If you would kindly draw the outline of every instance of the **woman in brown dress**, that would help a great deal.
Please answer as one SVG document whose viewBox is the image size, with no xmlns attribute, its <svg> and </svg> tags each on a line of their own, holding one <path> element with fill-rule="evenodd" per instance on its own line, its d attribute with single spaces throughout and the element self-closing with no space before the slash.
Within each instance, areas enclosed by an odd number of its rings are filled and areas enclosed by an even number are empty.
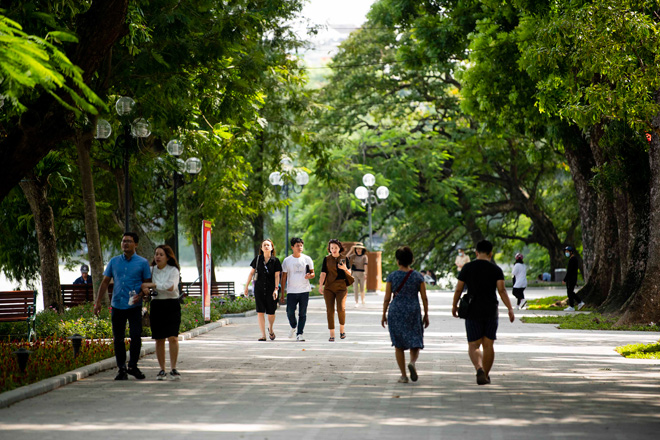
<svg viewBox="0 0 660 440">
<path fill-rule="evenodd" d="M 340 338 L 345 340 L 345 309 L 347 294 L 346 274 L 352 275 L 347 266 L 347 258 L 341 254 L 344 250 L 342 244 L 336 239 L 331 239 L 328 244 L 328 250 L 329 254 L 324 258 L 319 283 L 319 291 L 324 297 L 326 305 L 327 317 L 330 334 L 329 342 L 335 342 L 335 302 L 337 309 L 337 313 L 340 326 Z"/>
</svg>

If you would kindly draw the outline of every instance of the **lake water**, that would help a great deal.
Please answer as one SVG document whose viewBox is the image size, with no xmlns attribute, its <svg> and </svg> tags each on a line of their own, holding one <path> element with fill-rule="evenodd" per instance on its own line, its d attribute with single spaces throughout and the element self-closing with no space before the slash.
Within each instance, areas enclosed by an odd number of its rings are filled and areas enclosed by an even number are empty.
<svg viewBox="0 0 660 440">
<path fill-rule="evenodd" d="M 250 270 L 250 266 L 237 266 L 233 267 L 216 267 L 215 272 L 216 280 L 221 281 L 233 281 L 235 284 L 235 289 L 237 293 L 242 293 Z M 72 284 L 74 280 L 80 276 L 79 269 L 70 270 L 60 265 L 60 282 L 63 284 Z M 0 291 L 4 291 L 13 290 L 17 287 L 21 289 L 30 290 L 24 285 L 19 286 L 14 282 L 8 280 L 3 272 L 0 272 Z M 197 268 L 193 266 L 184 266 L 181 270 L 183 282 L 192 282 L 197 280 L 198 276 Z M 43 300 L 40 293 L 37 302 L 37 311 L 43 310 Z M 41 286 L 40 281 L 33 287 L 40 292 Z"/>
</svg>

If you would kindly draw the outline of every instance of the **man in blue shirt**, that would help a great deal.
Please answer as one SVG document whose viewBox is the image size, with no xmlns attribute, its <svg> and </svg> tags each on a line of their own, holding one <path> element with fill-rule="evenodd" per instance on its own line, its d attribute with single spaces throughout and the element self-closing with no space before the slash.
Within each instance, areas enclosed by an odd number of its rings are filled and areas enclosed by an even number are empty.
<svg viewBox="0 0 660 440">
<path fill-rule="evenodd" d="M 142 300 L 141 283 L 151 281 L 151 271 L 148 261 L 135 253 L 139 240 L 137 234 L 127 231 L 123 236 L 121 244 L 123 254 L 112 258 L 106 267 L 95 304 L 94 311 L 97 316 L 101 309 L 101 298 L 105 296 L 111 279 L 115 280 L 111 305 L 112 309 L 111 315 L 112 321 L 115 355 L 119 371 L 114 380 L 128 380 L 128 373 L 138 379 L 144 379 L 145 375 L 137 367 L 141 349 L 142 319 Z M 130 356 L 128 367 L 126 367 L 126 352 L 124 343 L 126 323 L 128 321 L 130 330 Z"/>
</svg>

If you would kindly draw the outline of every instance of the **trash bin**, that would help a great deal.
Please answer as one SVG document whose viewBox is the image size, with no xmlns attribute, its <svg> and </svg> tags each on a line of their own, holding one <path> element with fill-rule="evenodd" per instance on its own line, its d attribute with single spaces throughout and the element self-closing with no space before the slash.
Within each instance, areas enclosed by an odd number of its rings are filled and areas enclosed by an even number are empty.
<svg viewBox="0 0 660 440">
<path fill-rule="evenodd" d="M 565 279 L 566 273 L 566 269 L 562 268 L 556 268 L 554 272 L 554 281 L 557 282 L 561 282 Z"/>
</svg>

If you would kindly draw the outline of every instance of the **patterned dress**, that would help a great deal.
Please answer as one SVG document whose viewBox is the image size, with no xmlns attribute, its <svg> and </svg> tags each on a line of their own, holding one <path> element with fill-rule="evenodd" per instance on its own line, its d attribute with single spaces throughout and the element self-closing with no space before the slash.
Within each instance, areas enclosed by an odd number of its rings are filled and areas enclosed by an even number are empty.
<svg viewBox="0 0 660 440">
<path fill-rule="evenodd" d="M 395 297 L 391 300 L 388 311 L 388 326 L 392 343 L 394 347 L 406 350 L 412 348 L 424 349 L 423 340 L 423 327 L 420 303 L 418 294 L 420 285 L 424 282 L 423 276 L 418 271 L 413 271 L 406 281 L 405 285 L 401 289 Z M 385 282 L 391 282 L 392 294 L 396 291 L 405 277 L 407 272 L 399 270 L 389 274 Z"/>
</svg>

